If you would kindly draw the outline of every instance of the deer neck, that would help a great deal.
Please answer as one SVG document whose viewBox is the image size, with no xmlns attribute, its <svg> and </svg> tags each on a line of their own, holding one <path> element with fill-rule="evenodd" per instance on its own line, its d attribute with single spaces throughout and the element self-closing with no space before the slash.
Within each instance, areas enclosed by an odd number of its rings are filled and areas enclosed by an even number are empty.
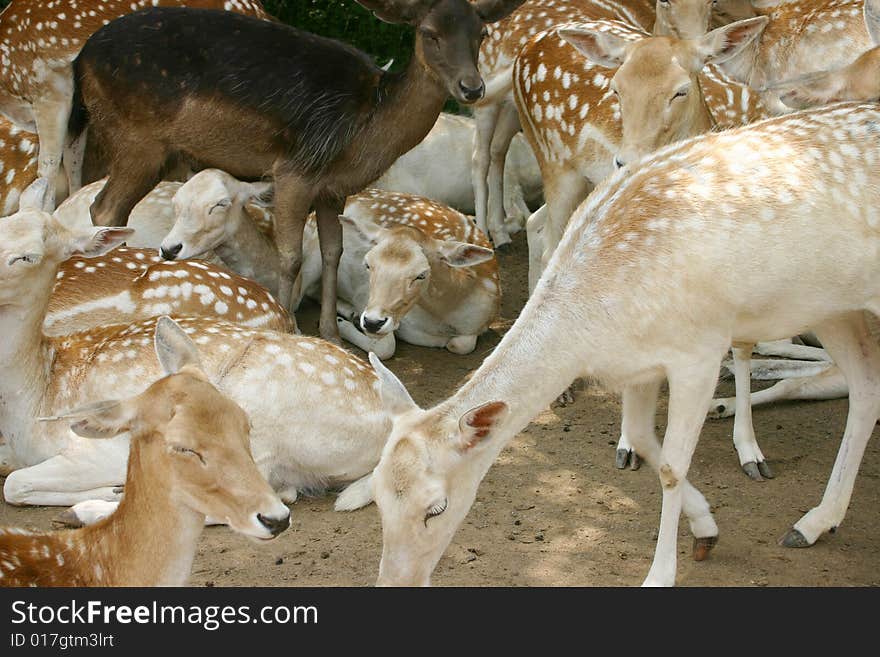
<svg viewBox="0 0 880 657">
<path fill-rule="evenodd" d="M 484 475 L 504 446 L 535 417 L 545 409 L 577 378 L 584 374 L 587 364 L 572 355 L 572 340 L 580 340 L 585 328 L 576 335 L 571 329 L 584 320 L 566 315 L 566 304 L 549 298 L 559 294 L 559 290 L 550 293 L 550 285 L 539 284 L 517 321 L 490 355 L 456 394 L 431 411 L 457 420 L 470 409 L 492 401 L 504 401 L 510 407 L 510 414 L 500 427 L 490 449 L 485 449 L 480 457 L 474 460 L 475 467 L 483 469 L 479 476 Z"/>
<path fill-rule="evenodd" d="M 0 367 L 3 371 L 0 381 L 0 431 L 10 444 L 15 454 L 19 456 L 25 445 L 29 443 L 34 424 L 34 418 L 40 416 L 49 381 L 54 352 L 51 342 L 43 336 L 42 325 L 48 305 L 49 293 L 27 300 L 21 305 L 0 306 Z"/>
<path fill-rule="evenodd" d="M 387 170 L 400 156 L 420 143 L 434 125 L 449 95 L 446 87 L 424 61 L 422 38 L 417 33 L 413 57 L 404 73 L 384 73 L 377 89 L 377 102 L 362 139 L 358 165 L 369 170 L 373 181 Z"/>
<path fill-rule="evenodd" d="M 99 584 L 108 586 L 183 586 L 188 580 L 206 517 L 174 500 L 175 484 L 163 464 L 164 439 L 160 436 L 132 436 L 124 495 L 116 512 L 105 521 L 81 531 L 81 545 L 88 563 L 95 564 L 94 575 Z"/>
<path fill-rule="evenodd" d="M 247 214 L 243 208 L 239 208 L 239 218 L 236 229 L 230 237 L 215 249 L 220 259 L 234 271 L 261 284 L 273 294 L 277 294 L 279 282 L 279 256 L 274 242 L 257 228 L 256 224 Z"/>
</svg>

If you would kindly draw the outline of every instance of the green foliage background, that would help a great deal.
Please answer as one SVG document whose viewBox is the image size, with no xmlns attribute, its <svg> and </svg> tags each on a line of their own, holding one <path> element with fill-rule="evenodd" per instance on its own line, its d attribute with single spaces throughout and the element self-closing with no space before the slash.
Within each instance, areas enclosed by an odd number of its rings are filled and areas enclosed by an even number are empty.
<svg viewBox="0 0 880 657">
<path fill-rule="evenodd" d="M 410 57 L 413 35 L 413 29 L 406 26 L 392 25 L 381 22 L 353 0 L 263 0 L 264 7 L 271 14 L 286 23 L 314 33 L 345 41 L 374 56 L 379 64 L 384 64 L 392 57 L 395 61 L 394 69 L 399 69 Z M 10 0 L 0 0 L 0 8 L 7 6 Z"/>
</svg>

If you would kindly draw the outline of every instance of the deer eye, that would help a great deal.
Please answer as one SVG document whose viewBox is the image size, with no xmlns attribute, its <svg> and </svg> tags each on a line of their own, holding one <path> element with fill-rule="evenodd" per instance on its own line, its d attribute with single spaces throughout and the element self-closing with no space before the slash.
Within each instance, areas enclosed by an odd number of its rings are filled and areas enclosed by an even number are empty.
<svg viewBox="0 0 880 657">
<path fill-rule="evenodd" d="M 215 210 L 225 208 L 231 205 L 231 199 L 224 199 L 212 206 L 210 210 L 209 209 L 209 214 L 213 213 Z"/>
<path fill-rule="evenodd" d="M 172 450 L 174 453 L 186 456 L 195 457 L 201 461 L 202 465 L 206 465 L 206 462 L 203 456 L 198 452 L 190 448 L 185 447 L 178 445 L 173 445 Z"/>
<path fill-rule="evenodd" d="M 428 508 L 424 520 L 425 526 L 427 526 L 428 519 L 438 516 L 443 513 L 446 509 L 448 504 L 448 499 L 444 498 L 442 502 L 435 504 Z"/>
<path fill-rule="evenodd" d="M 26 254 L 22 255 L 16 256 L 10 258 L 7 263 L 10 267 L 19 262 L 22 262 L 26 264 L 35 264 L 40 261 L 40 257 L 36 254 Z"/>
<path fill-rule="evenodd" d="M 688 96 L 689 88 L 685 87 L 677 91 L 673 97 L 672 100 L 679 98 Z"/>
<path fill-rule="evenodd" d="M 428 274 L 427 270 L 415 277 L 414 281 L 416 281 L 425 280 Z"/>
</svg>

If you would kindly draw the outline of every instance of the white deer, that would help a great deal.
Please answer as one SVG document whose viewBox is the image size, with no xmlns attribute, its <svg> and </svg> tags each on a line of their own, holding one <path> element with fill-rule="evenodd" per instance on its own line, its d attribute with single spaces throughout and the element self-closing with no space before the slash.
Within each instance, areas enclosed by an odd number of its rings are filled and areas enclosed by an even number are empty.
<svg viewBox="0 0 880 657">
<path fill-rule="evenodd" d="M 0 328 L 4 337 L 0 350 L 4 376 L 0 382 L 0 418 L 8 461 L 16 470 L 6 477 L 4 499 L 13 504 L 69 505 L 87 499 L 118 499 L 116 487 L 123 483 L 128 442 L 125 438 L 97 442 L 80 440 L 64 427 L 39 425 L 35 420 L 107 395 L 110 390 L 121 396 L 136 395 L 159 374 L 149 343 L 156 319 L 95 329 L 56 338 L 46 337 L 41 330 L 59 265 L 71 255 L 99 256 L 129 237 L 131 229 L 92 229 L 86 233 L 71 233 L 46 213 L 28 209 L 0 222 Z M 294 501 L 299 493 L 353 482 L 337 500 L 337 508 L 354 508 L 370 502 L 369 474 L 376 463 L 390 424 L 380 405 L 374 375 L 363 362 L 342 349 L 317 339 L 249 328 L 202 317 L 178 319 L 181 326 L 203 350 L 205 371 L 221 390 L 239 404 L 253 419 L 252 450 L 261 472 L 286 501 Z M 164 288 L 170 296 L 187 284 L 187 280 L 157 278 L 154 291 Z"/>
<path fill-rule="evenodd" d="M 398 380 L 376 358 L 371 359 L 381 378 L 383 399 L 395 422 L 372 482 L 383 525 L 383 550 L 378 583 L 424 585 L 474 499 L 480 481 L 504 445 L 576 377 L 588 376 L 623 390 L 625 401 L 637 408 L 627 429 L 638 451 L 659 474 L 663 509 L 655 554 L 645 585 L 675 584 L 679 516 L 684 511 L 696 540 L 695 557 L 704 558 L 719 534 L 707 501 L 685 478 L 711 401 L 721 359 L 732 343 L 794 335 L 812 327 L 850 384 L 850 408 L 841 447 L 821 503 L 795 523 L 782 544 L 804 548 L 843 521 L 864 450 L 880 412 L 880 347 L 865 326 L 862 310 L 880 311 L 880 203 L 876 164 L 880 161 L 880 108 L 851 104 L 795 114 L 669 146 L 607 179 L 575 213 L 570 227 L 519 318 L 487 360 L 452 397 L 427 411 L 417 407 Z M 662 447 L 653 434 L 656 400 L 663 380 L 669 380 L 668 422 Z M 762 184 L 742 185 L 741 167 Z"/>
<path fill-rule="evenodd" d="M 220 518 L 238 532 L 262 541 L 272 539 L 288 527 L 290 513 L 259 472 L 250 453 L 248 416 L 210 382 L 201 365 L 198 350 L 186 334 L 167 316 L 158 321 L 155 332 L 155 350 L 165 375 L 134 398 L 97 402 L 50 419 L 68 421 L 73 432 L 86 439 L 101 441 L 128 432 L 132 440 L 125 481 L 126 494 L 116 513 L 98 525 L 76 531 L 36 533 L 13 529 L 0 529 L 0 586 L 184 586 L 188 579 L 206 517 Z"/>
</svg>

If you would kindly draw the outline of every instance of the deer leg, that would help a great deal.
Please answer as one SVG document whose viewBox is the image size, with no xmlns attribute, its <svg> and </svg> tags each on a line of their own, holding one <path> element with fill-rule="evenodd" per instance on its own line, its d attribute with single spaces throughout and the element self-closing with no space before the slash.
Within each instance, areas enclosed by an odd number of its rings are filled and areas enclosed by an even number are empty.
<svg viewBox="0 0 880 657">
<path fill-rule="evenodd" d="M 804 515 L 780 541 L 785 547 L 806 547 L 815 543 L 822 533 L 836 529 L 844 519 L 851 497 L 856 477 L 864 452 L 880 413 L 880 346 L 869 331 L 863 313 L 857 312 L 816 327 L 816 334 L 843 374 L 849 387 L 849 409 L 843 438 L 821 503 Z"/>
<path fill-rule="evenodd" d="M 755 350 L 759 355 L 772 356 L 802 360 L 829 361 L 830 358 L 825 350 L 810 346 L 794 344 L 789 340 L 774 341 L 757 343 Z"/>
<path fill-rule="evenodd" d="M 548 210 L 547 220 L 543 232 L 542 272 L 545 270 L 553 253 L 561 240 L 570 217 L 579 204 L 588 194 L 592 187 L 591 183 L 577 172 L 564 170 L 552 173 L 550 177 L 545 177 L 545 197 Z"/>
<path fill-rule="evenodd" d="M 659 471 L 661 460 L 661 446 L 654 433 L 656 408 L 661 380 L 646 384 L 627 387 L 623 393 L 624 415 L 624 431 L 633 449 L 633 458 L 637 454 L 645 460 L 654 471 Z M 697 489 L 685 479 L 682 491 L 682 508 L 689 521 L 694 540 L 693 556 L 695 560 L 704 560 L 717 541 L 718 529 L 710 510 L 709 504 Z"/>
<path fill-rule="evenodd" d="M 64 150 L 63 159 L 63 164 L 67 179 L 68 189 L 68 195 L 72 195 L 82 187 L 83 166 L 85 157 L 85 152 L 87 140 L 87 127 L 80 135 L 68 143 Z"/>
<path fill-rule="evenodd" d="M 280 259 L 278 301 L 286 308 L 292 312 L 301 297 L 301 290 L 297 288 L 303 284 L 300 275 L 303 259 L 303 233 L 313 197 L 313 193 L 309 183 L 294 175 L 279 172 L 276 166 L 275 179 L 275 237 Z"/>
<path fill-rule="evenodd" d="M 68 68 L 65 72 L 55 72 L 51 74 L 48 83 L 53 92 L 34 101 L 34 116 L 39 140 L 38 177 L 48 180 L 48 188 L 44 201 L 44 210 L 51 213 L 55 208 L 56 177 L 59 173 L 67 134 L 67 128 L 72 106 L 73 88 L 73 72 Z"/>
<path fill-rule="evenodd" d="M 100 226 L 125 226 L 133 207 L 161 181 L 161 171 L 166 159 L 166 153 L 162 144 L 147 142 L 134 142 L 130 140 L 122 144 L 114 143 L 115 152 L 107 182 L 97 195 L 90 209 L 93 224 Z"/>
<path fill-rule="evenodd" d="M 543 243 L 543 232 L 546 225 L 548 214 L 548 209 L 546 203 L 528 217 L 526 224 L 527 238 L 529 257 L 528 282 L 529 296 L 533 293 L 542 272 L 542 260 L 544 248 Z"/>
<path fill-rule="evenodd" d="M 717 378 L 717 368 L 726 345 L 718 349 L 717 359 L 709 355 L 685 366 L 670 368 L 668 374 L 670 392 L 667 428 L 661 450 L 658 471 L 663 493 L 660 527 L 653 563 L 643 585 L 647 586 L 674 586 L 677 566 L 677 544 L 679 517 L 683 509 L 683 501 L 687 473 L 712 396 Z M 696 537 L 710 547 L 717 538 L 717 528 L 713 528 L 707 504 L 707 513 L 700 525 L 695 528 Z"/>
<path fill-rule="evenodd" d="M 519 119 L 515 105 L 511 103 L 505 103 L 501 109 L 500 114 L 490 146 L 490 162 L 488 176 L 487 226 L 495 248 L 501 247 L 511 242 L 505 225 L 504 192 L 504 173 L 505 163 L 512 139 L 520 130 Z"/>
<path fill-rule="evenodd" d="M 847 396 L 848 388 L 844 376 L 836 366 L 832 366 L 813 376 L 799 378 L 785 379 L 768 388 L 751 394 L 751 406 L 754 406 L 788 400 L 821 400 L 841 398 Z M 713 399 L 712 408 L 708 417 L 712 419 L 724 418 L 733 415 L 736 398 Z"/>
<path fill-rule="evenodd" d="M 68 506 L 87 500 L 100 499 L 108 501 L 118 500 L 120 496 L 120 486 L 125 483 L 129 443 L 127 436 L 105 440 L 77 442 L 69 449 L 36 465 L 17 470 L 8 476 L 4 485 L 4 497 L 7 503 L 17 505 Z"/>
<path fill-rule="evenodd" d="M 319 332 L 321 337 L 334 343 L 341 344 L 336 321 L 337 291 L 337 281 L 338 267 L 343 248 L 342 239 L 342 228 L 339 219 L 339 214 L 344 210 L 344 199 L 337 201 L 328 201 L 322 200 L 316 204 L 316 213 L 319 239 L 322 261 L 322 294 Z"/>
<path fill-rule="evenodd" d="M 753 344 L 734 344 L 732 348 L 734 363 L 734 373 L 736 390 L 735 413 L 733 440 L 742 469 L 753 480 L 762 482 L 764 477 L 773 478 L 773 474 L 765 460 L 757 442 L 754 430 L 751 409 L 751 389 L 750 362 Z"/>
<path fill-rule="evenodd" d="M 475 217 L 478 228 L 486 234 L 489 234 L 487 222 L 488 214 L 488 197 L 489 193 L 488 180 L 491 147 L 501 108 L 497 103 L 483 106 L 474 109 L 475 127 L 474 146 L 472 164 L 472 178 L 474 190 L 475 208 Z"/>
</svg>

